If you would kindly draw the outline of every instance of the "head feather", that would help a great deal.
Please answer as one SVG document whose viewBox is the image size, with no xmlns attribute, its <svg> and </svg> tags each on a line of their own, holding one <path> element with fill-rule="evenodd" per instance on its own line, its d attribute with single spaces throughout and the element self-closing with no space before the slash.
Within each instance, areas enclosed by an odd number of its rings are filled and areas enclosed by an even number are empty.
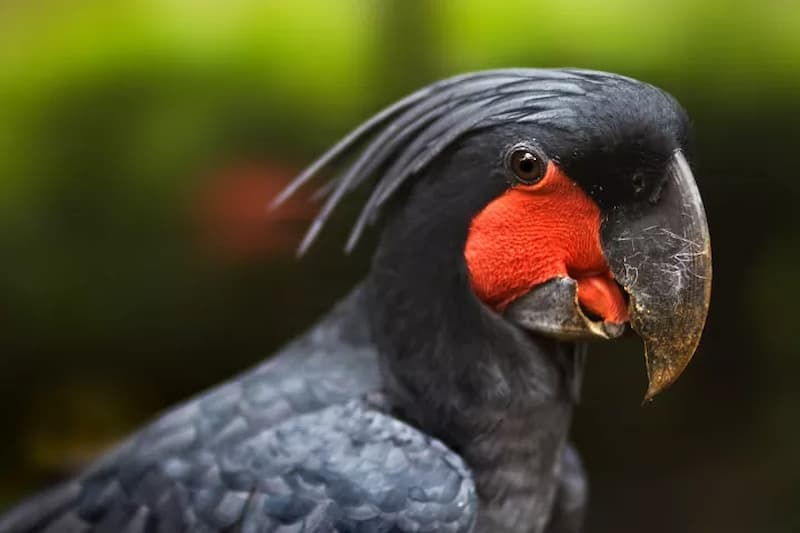
<svg viewBox="0 0 800 533">
<path fill-rule="evenodd" d="M 298 255 L 302 255 L 314 241 L 333 212 L 345 196 L 373 177 L 378 176 L 371 193 L 356 222 L 347 241 L 346 251 L 352 250 L 368 225 L 377 219 L 381 209 L 401 187 L 462 136 L 472 131 L 506 123 L 533 122 L 557 124 L 561 120 L 574 114 L 569 105 L 570 98 L 580 97 L 591 91 L 593 85 L 606 83 L 612 79 L 619 81 L 627 79 L 607 73 L 570 69 L 504 69 L 465 74 L 437 82 L 414 92 L 382 110 L 353 130 L 299 174 L 271 203 L 275 208 L 310 181 L 324 168 L 355 151 L 357 156 L 314 194 L 314 199 L 326 199 L 298 248 Z"/>
</svg>

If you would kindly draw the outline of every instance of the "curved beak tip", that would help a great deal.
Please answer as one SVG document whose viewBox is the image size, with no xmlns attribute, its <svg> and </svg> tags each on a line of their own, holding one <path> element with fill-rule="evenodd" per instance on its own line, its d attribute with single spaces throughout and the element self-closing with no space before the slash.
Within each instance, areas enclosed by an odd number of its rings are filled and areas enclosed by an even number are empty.
<svg viewBox="0 0 800 533">
<path fill-rule="evenodd" d="M 677 381 L 691 361 L 698 347 L 705 324 L 709 305 L 710 279 L 705 283 L 701 284 L 694 293 L 693 297 L 683 302 L 681 308 L 668 317 L 662 316 L 659 322 L 651 322 L 634 318 L 633 329 L 637 331 L 643 340 L 648 379 L 648 388 L 645 395 L 645 401 L 649 401 Z"/>
<path fill-rule="evenodd" d="M 659 394 L 675 383 L 682 373 L 685 367 L 669 368 L 660 368 L 651 372 L 648 364 L 648 387 L 644 397 L 644 403 L 650 402 Z"/>
<path fill-rule="evenodd" d="M 682 153 L 677 151 L 668 167 L 666 183 L 659 204 L 644 209 L 619 212 L 618 217 L 607 220 L 605 231 L 605 251 L 615 277 L 630 297 L 631 327 L 643 341 L 649 383 L 644 400 L 649 401 L 677 381 L 696 351 L 705 323 L 710 301 L 712 268 L 710 239 L 704 208 L 693 175 Z"/>
</svg>

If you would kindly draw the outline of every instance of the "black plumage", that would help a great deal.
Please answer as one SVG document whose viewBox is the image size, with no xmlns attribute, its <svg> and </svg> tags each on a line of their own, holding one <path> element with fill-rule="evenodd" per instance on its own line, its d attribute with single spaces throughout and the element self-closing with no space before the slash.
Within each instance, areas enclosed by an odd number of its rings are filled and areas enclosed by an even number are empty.
<svg viewBox="0 0 800 533">
<path fill-rule="evenodd" d="M 318 197 L 327 197 L 322 209 L 307 232 L 299 248 L 301 254 L 311 245 L 341 199 L 382 169 L 381 174 L 352 231 L 346 246 L 348 251 L 354 248 L 367 224 L 376 220 L 381 208 L 402 185 L 465 134 L 494 127 L 531 123 L 557 147 L 556 159 L 579 164 L 590 164 L 598 162 L 588 155 L 601 156 L 607 148 L 637 140 L 655 141 L 651 156 L 665 156 L 675 149 L 688 144 L 688 120 L 680 107 L 663 91 L 630 78 L 601 72 L 576 69 L 503 69 L 472 73 L 447 79 L 419 90 L 379 112 L 347 135 L 300 174 L 272 203 L 277 206 L 308 182 L 323 168 L 357 149 L 360 143 L 368 143 L 358 154 L 358 158 L 318 190 Z M 631 168 L 620 168 L 620 154 L 605 154 L 616 156 L 604 165 L 618 174 Z M 648 152 L 634 145 L 632 167 Z M 648 128 L 666 128 L 666 131 L 647 131 Z M 586 177 L 597 182 L 596 173 Z M 587 153 L 576 153 L 575 149 L 585 149 Z"/>
<path fill-rule="evenodd" d="M 98 532 L 257 531 L 467 531 L 474 520 L 476 502 L 473 482 L 461 459 L 436 440 L 385 414 L 380 403 L 369 394 L 380 389 L 375 350 L 368 344 L 358 292 L 334 309 L 329 317 L 263 365 L 163 415 L 80 476 L 32 500 L 0 519 L 0 531 Z"/>
<path fill-rule="evenodd" d="M 314 163 L 276 200 L 278 204 L 327 166 L 349 156 L 340 173 L 322 187 L 325 202 L 299 249 L 306 250 L 343 197 L 374 177 L 371 194 L 351 233 L 347 248 L 354 247 L 366 226 L 383 215 L 386 223 L 368 278 L 317 326 L 262 365 L 166 413 L 78 477 L 18 507 L 0 520 L 0 531 L 342 531 L 578 532 L 588 491 L 579 458 L 567 442 L 571 413 L 582 379 L 585 345 L 531 335 L 484 306 L 470 289 L 463 253 L 471 218 L 510 186 L 502 161 L 505 148 L 523 138 L 536 143 L 602 206 L 624 197 L 631 173 L 646 187 L 656 188 L 670 154 L 688 144 L 686 115 L 666 92 L 628 78 L 592 71 L 515 69 L 483 72 L 448 79 L 415 92 L 365 122 Z"/>
</svg>

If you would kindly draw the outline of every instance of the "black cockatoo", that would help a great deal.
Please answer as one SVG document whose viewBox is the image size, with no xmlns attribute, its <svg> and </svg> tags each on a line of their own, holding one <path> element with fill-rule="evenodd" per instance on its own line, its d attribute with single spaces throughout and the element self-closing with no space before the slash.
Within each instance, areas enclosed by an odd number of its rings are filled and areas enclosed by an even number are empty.
<svg viewBox="0 0 800 533">
<path fill-rule="evenodd" d="M 280 532 L 578 532 L 586 499 L 586 483 L 578 455 L 567 441 L 571 415 L 580 388 L 587 340 L 616 338 L 629 328 L 643 339 L 649 381 L 648 400 L 676 380 L 696 350 L 707 312 L 711 277 L 710 243 L 703 206 L 689 165 L 689 124 L 683 108 L 663 90 L 629 78 L 595 71 L 512 69 L 478 72 L 447 79 L 414 92 L 366 121 L 320 158 L 284 192 L 281 201 L 325 167 L 345 158 L 343 171 L 322 188 L 327 199 L 300 248 L 307 248 L 343 197 L 370 181 L 371 194 L 350 236 L 350 249 L 366 227 L 380 217 L 383 228 L 368 277 L 312 329 L 258 367 L 164 414 L 78 476 L 14 508 L 0 520 L 1 532 L 177 532 L 181 531 Z"/>
</svg>

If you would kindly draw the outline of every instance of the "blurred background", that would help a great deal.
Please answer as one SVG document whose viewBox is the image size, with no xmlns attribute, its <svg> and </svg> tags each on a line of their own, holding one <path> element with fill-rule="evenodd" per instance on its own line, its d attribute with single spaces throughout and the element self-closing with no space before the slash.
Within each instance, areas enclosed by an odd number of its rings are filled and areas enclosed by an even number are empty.
<svg viewBox="0 0 800 533">
<path fill-rule="evenodd" d="M 348 258 L 340 252 L 359 202 L 350 200 L 306 258 L 297 261 L 292 252 L 316 206 L 300 196 L 275 213 L 263 207 L 301 167 L 372 113 L 418 86 L 462 71 L 509 66 L 576 66 L 615 71 L 658 84 L 678 97 L 694 119 L 698 145 L 697 178 L 706 203 L 715 253 L 715 284 L 710 318 L 701 349 L 679 384 L 648 407 L 639 406 L 647 382 L 640 348 L 634 340 L 596 347 L 590 357 L 584 399 L 574 422 L 574 435 L 591 475 L 592 497 L 586 532 L 800 532 L 800 334 L 795 319 L 800 298 L 797 158 L 800 133 L 800 3 L 793 0 L 675 0 L 664 2 L 577 0 L 423 2 L 412 0 L 263 1 L 157 0 L 122 2 L 72 0 L 4 0 L 0 2 L 0 428 L 0 509 L 71 472 L 160 410 L 255 364 L 309 325 L 364 274 L 371 251 L 369 242 Z"/>
</svg>

